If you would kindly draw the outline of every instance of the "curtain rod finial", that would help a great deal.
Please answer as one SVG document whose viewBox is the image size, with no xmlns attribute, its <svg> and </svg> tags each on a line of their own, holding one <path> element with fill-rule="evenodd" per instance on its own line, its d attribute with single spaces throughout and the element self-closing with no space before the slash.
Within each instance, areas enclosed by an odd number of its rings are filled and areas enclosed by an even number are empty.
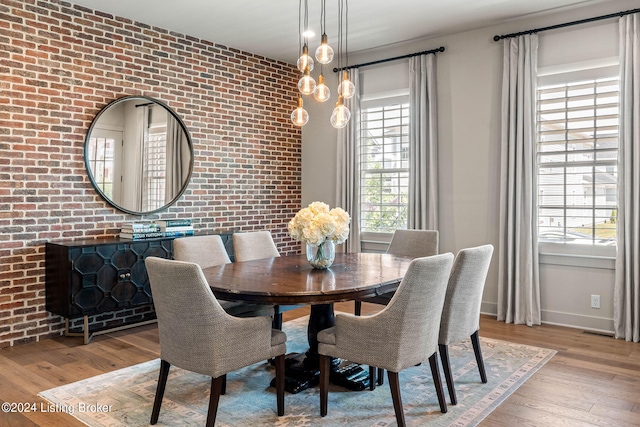
<svg viewBox="0 0 640 427">
<path fill-rule="evenodd" d="M 501 39 L 501 36 L 497 35 L 496 34 L 493 38 L 493 40 L 497 42 L 498 41 Z"/>
</svg>

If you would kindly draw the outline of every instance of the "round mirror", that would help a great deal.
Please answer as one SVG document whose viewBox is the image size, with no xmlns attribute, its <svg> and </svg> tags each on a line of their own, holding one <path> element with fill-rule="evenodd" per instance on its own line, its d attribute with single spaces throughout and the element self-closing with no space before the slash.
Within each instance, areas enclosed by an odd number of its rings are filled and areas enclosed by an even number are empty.
<svg viewBox="0 0 640 427">
<path fill-rule="evenodd" d="M 178 199 L 187 187 L 193 167 L 193 151 L 191 138 L 183 122 L 175 112 L 160 101 L 145 96 L 127 96 L 112 102 L 99 112 L 90 126 L 85 142 L 85 164 L 92 184 L 104 199 L 119 210 L 136 215 L 153 213 L 168 207 Z"/>
</svg>

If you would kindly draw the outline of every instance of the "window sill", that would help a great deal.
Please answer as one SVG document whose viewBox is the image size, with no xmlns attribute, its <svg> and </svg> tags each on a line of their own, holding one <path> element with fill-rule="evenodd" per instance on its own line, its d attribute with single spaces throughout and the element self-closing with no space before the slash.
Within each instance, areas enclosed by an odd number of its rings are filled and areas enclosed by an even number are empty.
<svg viewBox="0 0 640 427">
<path fill-rule="evenodd" d="M 539 244 L 539 263 L 553 265 L 572 266 L 586 268 L 594 268 L 615 270 L 616 248 L 611 246 L 588 246 L 572 244 L 552 243 L 545 242 Z"/>
</svg>

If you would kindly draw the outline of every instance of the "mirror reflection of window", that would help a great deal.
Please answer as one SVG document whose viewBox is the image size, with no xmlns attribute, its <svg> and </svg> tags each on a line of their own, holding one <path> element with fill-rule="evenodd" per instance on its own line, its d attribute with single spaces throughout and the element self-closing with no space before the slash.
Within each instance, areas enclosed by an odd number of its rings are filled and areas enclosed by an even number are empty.
<svg viewBox="0 0 640 427">
<path fill-rule="evenodd" d="M 122 132 L 97 129 L 89 140 L 87 148 L 87 155 L 91 168 L 94 173 L 94 181 L 101 191 L 108 197 L 113 197 L 114 183 L 114 157 L 116 141 L 122 141 Z"/>
<path fill-rule="evenodd" d="M 145 190 L 143 193 L 143 210 L 150 211 L 158 209 L 165 205 L 166 167 L 167 126 L 166 122 L 162 123 L 152 123 L 150 119 L 150 123 L 147 134 L 147 139 L 144 145 L 145 149 L 144 158 L 143 187 Z"/>
</svg>

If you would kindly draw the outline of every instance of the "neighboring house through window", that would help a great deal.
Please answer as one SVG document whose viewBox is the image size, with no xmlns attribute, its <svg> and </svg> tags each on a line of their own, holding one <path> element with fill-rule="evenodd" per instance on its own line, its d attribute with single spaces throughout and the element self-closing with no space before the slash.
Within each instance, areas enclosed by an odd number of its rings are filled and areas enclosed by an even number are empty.
<svg viewBox="0 0 640 427">
<path fill-rule="evenodd" d="M 619 101 L 619 83 L 617 77 L 578 80 L 567 74 L 566 82 L 538 87 L 537 119 L 538 151 L 537 157 L 538 169 L 538 231 L 539 241 L 601 245 L 615 245 L 616 234 L 618 145 Z"/>
</svg>

